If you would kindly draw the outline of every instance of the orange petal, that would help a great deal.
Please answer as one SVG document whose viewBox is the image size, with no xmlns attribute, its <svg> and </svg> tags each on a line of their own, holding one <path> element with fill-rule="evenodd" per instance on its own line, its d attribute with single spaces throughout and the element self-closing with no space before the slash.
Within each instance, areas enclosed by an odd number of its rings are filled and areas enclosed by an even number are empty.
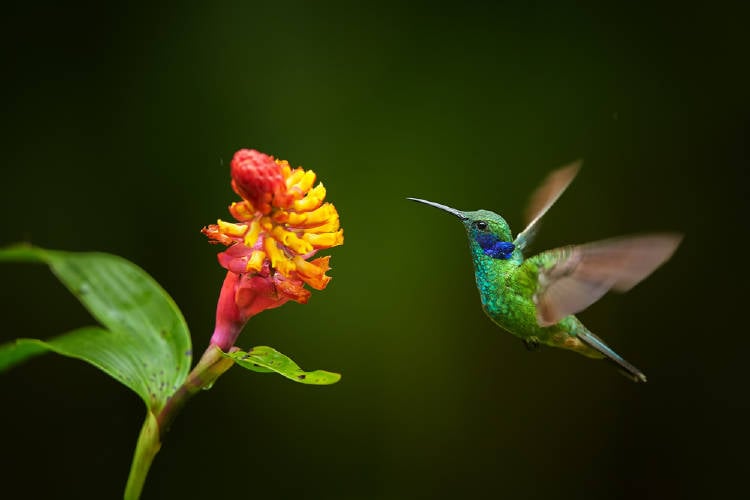
<svg viewBox="0 0 750 500">
<path fill-rule="evenodd" d="M 275 282 L 277 291 L 279 294 L 297 302 L 302 304 L 306 304 L 311 294 L 311 291 L 305 289 L 301 281 L 283 280 L 279 280 Z"/>
<path fill-rule="evenodd" d="M 201 232 L 209 238 L 213 240 L 217 243 L 220 243 L 226 245 L 230 245 L 235 242 L 233 239 L 226 235 L 221 232 L 218 225 L 212 224 L 202 229 Z"/>
<path fill-rule="evenodd" d="M 299 256 L 294 259 L 297 273 L 301 279 L 315 289 L 320 290 L 324 289 L 332 278 L 324 274 L 330 268 L 328 265 L 329 256 L 317 259 L 311 262 L 307 262 Z"/>
<path fill-rule="evenodd" d="M 288 212 L 284 210 L 276 210 L 271 216 L 271 217 L 274 222 L 281 223 L 285 223 L 288 221 L 289 217 L 289 212 Z"/>
<path fill-rule="evenodd" d="M 243 201 L 241 202 L 234 202 L 229 206 L 229 211 L 234 218 L 240 221 L 246 221 L 251 219 L 255 217 L 255 209 L 249 201 Z"/>
<path fill-rule="evenodd" d="M 310 263 L 320 268 L 325 272 L 326 272 L 331 269 L 330 264 L 329 264 L 331 256 L 325 256 L 314 259 Z"/>
</svg>

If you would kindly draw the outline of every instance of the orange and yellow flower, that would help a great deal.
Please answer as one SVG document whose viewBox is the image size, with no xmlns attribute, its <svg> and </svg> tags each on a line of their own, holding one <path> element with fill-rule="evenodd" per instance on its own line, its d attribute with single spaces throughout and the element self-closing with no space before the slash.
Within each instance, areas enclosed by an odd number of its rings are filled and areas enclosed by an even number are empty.
<svg viewBox="0 0 750 500">
<path fill-rule="evenodd" d="M 311 259 L 320 250 L 343 244 L 343 231 L 340 227 L 339 216 L 334 206 L 325 201 L 326 191 L 322 183 L 315 185 L 316 177 L 314 171 L 291 167 L 287 161 L 279 160 L 258 151 L 243 149 L 236 153 L 231 163 L 232 188 L 243 200 L 231 204 L 229 210 L 236 222 L 221 221 L 203 228 L 202 232 L 214 242 L 226 245 L 227 249 L 218 255 L 219 263 L 236 277 L 227 276 L 227 282 L 231 282 L 238 321 L 243 322 L 261 310 L 279 306 L 289 300 L 306 303 L 311 292 L 303 287 L 304 283 L 315 289 L 323 290 L 331 279 L 326 273 L 329 269 L 329 256 Z M 217 309 L 217 327 L 220 318 Z"/>
</svg>

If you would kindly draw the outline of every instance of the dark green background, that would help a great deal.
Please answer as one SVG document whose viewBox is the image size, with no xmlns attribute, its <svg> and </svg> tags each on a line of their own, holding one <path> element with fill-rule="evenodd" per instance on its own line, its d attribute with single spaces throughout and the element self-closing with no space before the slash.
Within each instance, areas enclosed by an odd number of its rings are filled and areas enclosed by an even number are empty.
<svg viewBox="0 0 750 500">
<path fill-rule="evenodd" d="M 240 346 L 273 345 L 307 367 L 340 370 L 345 378 L 334 387 L 312 388 L 234 368 L 209 392 L 195 399 L 177 419 L 147 481 L 144 498 L 605 498 L 721 498 L 747 475 L 748 410 L 745 246 L 749 119 L 747 13 L 728 4 L 626 7 L 534 2 L 464 3 L 238 2 L 222 6 L 197 2 L 156 6 L 30 5 L 4 7 L 2 26 L 2 244 L 24 241 L 51 248 L 106 251 L 123 255 L 145 268 L 171 293 L 189 321 L 196 352 L 208 343 L 223 270 L 199 229 L 221 217 L 235 197 L 229 186 L 228 163 L 235 149 L 250 146 L 318 172 L 341 215 L 347 244 L 331 251 L 334 281 L 305 306 L 292 304 L 254 318 L 240 338 Z M 687 236 L 671 262 L 625 296 L 608 295 L 580 317 L 650 378 L 646 385 L 634 385 L 607 365 L 559 350 L 528 353 L 518 340 L 495 327 L 481 312 L 462 229 L 450 216 L 404 201 L 405 196 L 423 197 L 466 209 L 488 208 L 504 214 L 518 231 L 527 196 L 550 170 L 579 157 L 586 161 L 577 180 L 546 219 L 536 250 L 639 231 L 680 230 Z M 81 362 L 47 355 L 0 376 L 3 487 L 38 497 L 115 498 L 121 495 L 144 408 L 138 397 Z M 92 321 L 42 266 L 2 265 L 2 342 L 21 336 L 48 337 Z"/>
</svg>

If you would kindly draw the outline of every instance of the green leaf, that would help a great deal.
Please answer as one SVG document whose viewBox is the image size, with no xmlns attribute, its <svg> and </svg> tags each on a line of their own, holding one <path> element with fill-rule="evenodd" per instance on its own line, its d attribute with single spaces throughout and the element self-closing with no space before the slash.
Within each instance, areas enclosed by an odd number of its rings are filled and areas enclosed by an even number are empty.
<svg viewBox="0 0 750 500">
<path fill-rule="evenodd" d="M 29 339 L 20 339 L 6 344 L 0 345 L 0 372 L 38 355 L 46 353 L 48 350 L 46 347 L 24 341 Z"/>
<path fill-rule="evenodd" d="M 60 280 L 104 327 L 84 327 L 46 341 L 34 339 L 21 339 L 0 347 L 0 371 L 49 350 L 90 363 L 135 391 L 153 411 L 158 411 L 170 396 L 184 381 L 189 370 L 192 356 L 190 337 L 183 316 L 168 294 L 144 271 L 133 263 L 114 255 L 101 253 L 77 253 L 46 250 L 28 246 L 16 246 L 0 250 L 0 261 L 22 261 L 46 263 Z M 36 304 L 41 314 L 45 309 L 44 304 Z"/>
<path fill-rule="evenodd" d="M 306 372 L 288 357 L 268 346 L 258 346 L 251 349 L 247 352 L 237 351 L 223 355 L 232 359 L 239 365 L 250 370 L 263 373 L 274 372 L 296 382 L 313 385 L 327 385 L 339 382 L 341 374 L 320 370 Z"/>
</svg>

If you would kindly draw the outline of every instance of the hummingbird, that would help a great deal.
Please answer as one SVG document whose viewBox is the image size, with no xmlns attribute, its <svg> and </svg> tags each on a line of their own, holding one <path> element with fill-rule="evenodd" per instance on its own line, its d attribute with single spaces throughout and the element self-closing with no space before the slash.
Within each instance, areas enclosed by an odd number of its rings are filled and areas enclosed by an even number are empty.
<svg viewBox="0 0 750 500">
<path fill-rule="evenodd" d="M 606 359 L 615 364 L 625 376 L 636 382 L 647 381 L 643 372 L 625 360 L 596 335 L 587 329 L 575 315 L 597 301 L 609 290 L 624 292 L 632 288 L 670 258 L 680 243 L 683 235 L 675 233 L 658 233 L 620 237 L 578 245 L 571 245 L 545 251 L 527 258 L 525 252 L 537 232 L 541 219 L 566 189 L 578 173 L 580 165 L 579 161 L 551 172 L 532 195 L 525 216 L 526 228 L 514 237 L 506 220 L 496 213 L 488 210 L 462 211 L 439 203 L 417 198 L 406 199 L 434 207 L 456 216 L 463 224 L 467 234 L 482 308 L 494 323 L 522 340 L 529 350 L 537 350 L 541 344 L 571 350 L 590 358 Z"/>
</svg>

